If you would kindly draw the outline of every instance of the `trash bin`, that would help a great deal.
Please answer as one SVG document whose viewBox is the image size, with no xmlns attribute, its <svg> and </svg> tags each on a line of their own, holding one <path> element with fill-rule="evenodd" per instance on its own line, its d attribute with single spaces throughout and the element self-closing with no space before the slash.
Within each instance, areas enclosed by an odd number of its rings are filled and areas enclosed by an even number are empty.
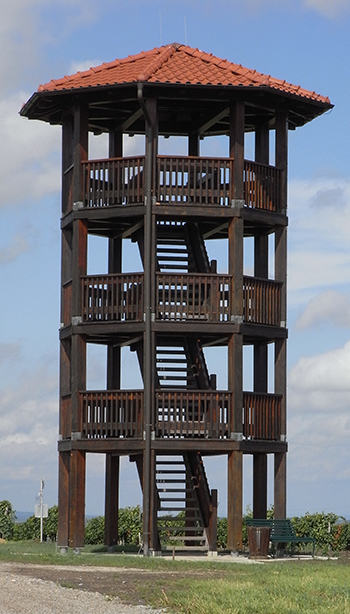
<svg viewBox="0 0 350 614">
<path fill-rule="evenodd" d="M 269 543 L 271 527 L 267 527 L 249 526 L 248 529 L 248 535 L 249 553 L 251 558 L 266 558 L 268 554 Z"/>
</svg>

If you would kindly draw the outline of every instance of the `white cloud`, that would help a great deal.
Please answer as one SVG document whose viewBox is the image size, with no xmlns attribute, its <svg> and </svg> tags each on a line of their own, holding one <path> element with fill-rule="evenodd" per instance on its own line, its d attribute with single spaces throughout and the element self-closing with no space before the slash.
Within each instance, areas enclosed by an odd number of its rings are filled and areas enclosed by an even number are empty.
<svg viewBox="0 0 350 614">
<path fill-rule="evenodd" d="M 348 247 L 348 239 L 350 232 L 350 180 L 342 178 L 323 178 L 307 181 L 291 181 L 289 187 L 289 218 L 290 222 L 288 264 L 288 279 L 289 301 L 290 306 L 306 302 L 315 296 L 321 290 L 337 284 L 350 284 L 350 255 Z"/>
<path fill-rule="evenodd" d="M 306 7 L 310 8 L 315 10 L 321 14 L 327 17 L 337 17 L 349 11 L 350 7 L 350 0 L 303 0 Z"/>
<path fill-rule="evenodd" d="M 296 322 L 296 329 L 302 330 L 326 320 L 330 322 L 335 326 L 342 326 L 346 327 L 350 326 L 350 297 L 339 292 L 329 289 L 319 294 L 309 301 L 305 309 Z"/>
<path fill-rule="evenodd" d="M 11 243 L 5 247 L 0 247 L 0 264 L 3 264 L 14 261 L 19 255 L 29 249 L 29 244 L 26 237 L 22 233 L 18 233 L 13 236 Z"/>
<path fill-rule="evenodd" d="M 301 357 L 296 365 L 291 369 L 289 377 L 289 382 L 295 393 L 302 396 L 306 393 L 315 397 L 316 403 L 308 403 L 309 410 L 320 408 L 330 408 L 326 395 L 333 395 L 335 399 L 338 394 L 342 395 L 344 392 L 350 396 L 350 340 L 342 347 L 316 356 L 308 357 Z M 303 402 L 301 397 L 300 404 L 302 406 Z"/>
<path fill-rule="evenodd" d="M 69 74 L 74 74 L 78 72 L 83 72 L 88 70 L 92 67 L 94 67 L 98 66 L 102 64 L 102 60 L 98 60 L 94 60 L 72 61 L 70 65 Z"/>
<path fill-rule="evenodd" d="M 35 476 L 39 467 L 56 480 L 56 447 L 58 428 L 58 407 L 57 376 L 50 373 L 47 366 L 39 366 L 36 371 L 20 376 L 18 385 L 14 387 L 8 387 L 1 390 L 0 399 L 0 479 L 7 479 L 20 480 L 24 476 L 29 479 Z"/>
<path fill-rule="evenodd" d="M 16 342 L 10 343 L 4 343 L 0 342 L 0 364 L 7 362 L 12 362 L 19 359 L 20 354 L 20 344 Z"/>
<path fill-rule="evenodd" d="M 12 205 L 16 202 L 39 199 L 60 189 L 60 149 L 61 145 L 60 132 L 60 127 L 49 125 L 43 122 L 34 122 L 19 116 L 19 111 L 23 103 L 30 97 L 25 92 L 20 92 L 0 101 L 0 155 L 2 162 L 0 169 L 0 183 L 2 187 L 0 194 L 0 207 L 4 205 Z"/>
<path fill-rule="evenodd" d="M 350 423 L 349 399 L 350 395 L 350 340 L 343 347 L 311 357 L 302 357 L 291 370 L 289 376 L 288 403 L 288 435 L 290 458 L 290 466 L 289 479 L 308 482 L 320 482 L 329 479 L 350 479 L 349 449 Z M 338 508 L 346 504 L 338 501 Z"/>
</svg>

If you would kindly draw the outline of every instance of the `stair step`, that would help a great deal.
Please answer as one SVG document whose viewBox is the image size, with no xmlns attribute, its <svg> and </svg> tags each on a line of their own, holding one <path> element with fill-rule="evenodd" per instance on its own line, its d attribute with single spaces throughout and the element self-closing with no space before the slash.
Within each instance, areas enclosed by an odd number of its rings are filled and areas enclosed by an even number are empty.
<svg viewBox="0 0 350 614">
<path fill-rule="evenodd" d="M 163 502 L 167 503 L 174 502 L 179 502 L 186 503 L 186 499 L 184 498 L 174 498 L 176 497 L 166 498 L 160 497 L 160 501 L 162 505 Z"/>
<path fill-rule="evenodd" d="M 184 468 L 182 469 L 173 469 L 175 470 L 169 469 L 156 469 L 156 474 L 182 474 L 186 473 L 186 469 Z"/>
<path fill-rule="evenodd" d="M 184 465 L 183 461 L 157 461 L 157 465 L 176 466 L 180 466 L 178 465 L 184 466 Z"/>
<path fill-rule="evenodd" d="M 165 477 L 164 480 L 156 480 L 157 484 L 183 484 L 183 480 L 167 480 Z"/>
<path fill-rule="evenodd" d="M 160 511 L 172 511 L 181 512 L 185 510 L 185 508 L 183 507 L 173 507 L 175 506 L 169 507 L 165 507 L 161 506 L 160 509 Z"/>
<path fill-rule="evenodd" d="M 161 527 L 163 526 L 158 526 L 158 529 L 160 533 L 165 532 L 170 533 L 173 531 L 180 531 L 185 534 L 190 533 L 196 532 L 196 531 L 200 534 L 196 536 L 193 536 L 199 538 L 203 535 L 203 527 L 197 527 L 199 528 L 193 527 L 175 527 L 167 526 Z"/>
<path fill-rule="evenodd" d="M 169 536 L 169 539 L 178 541 L 205 541 L 206 537 L 203 535 L 201 536 Z"/>
<path fill-rule="evenodd" d="M 175 492 L 183 492 L 184 494 L 187 492 L 192 492 L 192 488 L 162 488 L 160 492 L 168 493 Z M 158 490 L 159 492 L 159 487 Z"/>
</svg>

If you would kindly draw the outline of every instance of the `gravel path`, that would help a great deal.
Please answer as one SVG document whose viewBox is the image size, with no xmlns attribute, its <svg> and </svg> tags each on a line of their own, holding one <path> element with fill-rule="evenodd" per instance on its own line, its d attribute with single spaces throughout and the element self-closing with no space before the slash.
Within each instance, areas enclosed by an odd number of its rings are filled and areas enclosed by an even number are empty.
<svg viewBox="0 0 350 614">
<path fill-rule="evenodd" d="M 53 582 L 19 575 L 11 571 L 11 564 L 5 563 L 0 563 L 0 614 L 132 614 L 160 614 L 161 610 L 156 610 L 143 606 L 133 606 L 122 604 L 118 598 L 107 598 L 98 593 L 93 593 L 59 586 Z"/>
</svg>

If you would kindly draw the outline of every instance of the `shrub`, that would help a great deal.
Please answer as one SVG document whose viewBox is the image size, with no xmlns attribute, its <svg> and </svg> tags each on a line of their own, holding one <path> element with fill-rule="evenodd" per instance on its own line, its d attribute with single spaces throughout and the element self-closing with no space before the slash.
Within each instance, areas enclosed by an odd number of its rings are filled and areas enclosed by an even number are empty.
<svg viewBox="0 0 350 614">
<path fill-rule="evenodd" d="M 349 526 L 345 519 L 343 524 L 336 524 L 338 517 L 335 513 L 318 513 L 310 514 L 307 512 L 304 516 L 291 518 L 293 525 L 298 536 L 310 536 L 315 539 L 317 547 L 321 549 L 322 553 L 326 554 L 330 551 L 339 551 L 348 549 L 350 544 L 350 535 Z"/>
<path fill-rule="evenodd" d="M 16 524 L 14 528 L 13 537 L 14 541 L 31 540 L 40 540 L 40 519 L 32 515 L 24 522 Z M 55 541 L 57 532 L 58 522 L 58 506 L 55 505 L 48 509 L 48 517 L 43 519 L 43 541 L 46 541 L 48 537 L 51 541 Z"/>
<path fill-rule="evenodd" d="M 126 507 L 119 510 L 118 539 L 124 544 L 139 545 L 140 536 L 142 535 L 142 516 L 139 504 L 138 506 L 134 507 Z"/>
<path fill-rule="evenodd" d="M 11 504 L 8 500 L 4 500 L 0 502 L 0 537 L 6 540 L 10 540 L 13 539 L 13 535 L 14 531 L 16 516 Z"/>
<path fill-rule="evenodd" d="M 105 522 L 104 517 L 100 516 L 89 519 L 86 521 L 85 528 L 85 543 L 91 545 L 96 545 L 104 543 L 104 538 Z"/>
</svg>

